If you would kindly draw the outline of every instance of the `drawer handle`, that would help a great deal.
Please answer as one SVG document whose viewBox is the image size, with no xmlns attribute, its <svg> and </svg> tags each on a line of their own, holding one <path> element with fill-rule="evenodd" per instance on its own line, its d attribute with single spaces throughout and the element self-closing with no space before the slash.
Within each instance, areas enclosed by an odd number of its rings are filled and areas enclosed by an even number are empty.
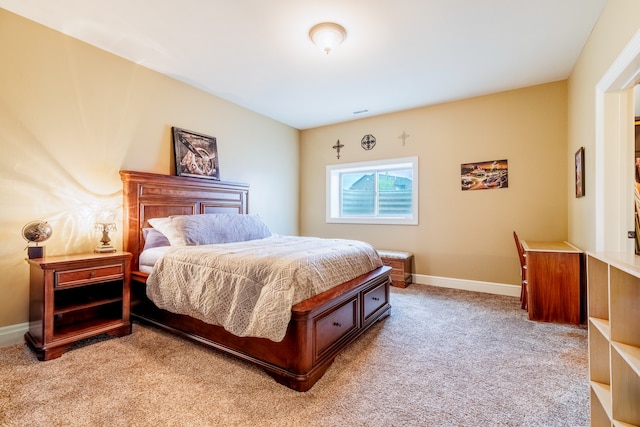
<svg viewBox="0 0 640 427">
<path fill-rule="evenodd" d="M 95 277 L 96 274 L 95 271 L 91 271 L 89 274 L 90 279 L 91 278 Z"/>
<path fill-rule="evenodd" d="M 342 325 L 341 323 L 337 322 L 333 322 L 333 325 L 337 327 L 341 327 Z"/>
<path fill-rule="evenodd" d="M 371 298 L 375 301 L 379 301 L 379 298 L 377 297 L 373 297 Z"/>
</svg>

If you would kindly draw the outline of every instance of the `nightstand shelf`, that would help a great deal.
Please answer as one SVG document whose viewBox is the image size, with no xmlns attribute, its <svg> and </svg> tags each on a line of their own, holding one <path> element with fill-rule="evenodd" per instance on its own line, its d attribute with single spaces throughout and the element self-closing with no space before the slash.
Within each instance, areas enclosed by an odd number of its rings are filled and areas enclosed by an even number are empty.
<svg viewBox="0 0 640 427">
<path fill-rule="evenodd" d="M 74 343 L 80 340 L 104 333 L 108 333 L 112 330 L 122 327 L 120 319 L 112 320 L 101 318 L 94 318 L 94 319 L 77 324 L 58 327 L 54 335 L 54 340 L 70 340 Z M 128 334 L 119 334 L 116 336 L 122 336 Z"/>
<path fill-rule="evenodd" d="M 106 283 L 57 291 L 55 301 L 54 314 L 63 314 L 69 312 L 86 309 L 115 302 L 122 302 L 123 297 L 122 292 L 117 286 L 121 285 L 117 282 L 106 282 Z"/>
<path fill-rule="evenodd" d="M 86 303 L 75 304 L 77 303 L 67 305 L 59 309 L 54 309 L 54 315 L 63 315 L 63 314 L 77 311 L 91 308 L 116 302 L 119 304 L 122 304 L 122 298 L 113 298 L 109 299 L 91 301 Z"/>
<path fill-rule="evenodd" d="M 24 339 L 40 360 L 48 360 L 61 356 L 71 345 L 80 340 L 106 333 L 116 336 L 131 334 L 131 323 L 129 315 L 130 295 L 129 287 L 131 254 L 124 252 L 109 254 L 89 254 L 41 258 L 28 260 L 30 267 L 30 328 Z"/>
</svg>

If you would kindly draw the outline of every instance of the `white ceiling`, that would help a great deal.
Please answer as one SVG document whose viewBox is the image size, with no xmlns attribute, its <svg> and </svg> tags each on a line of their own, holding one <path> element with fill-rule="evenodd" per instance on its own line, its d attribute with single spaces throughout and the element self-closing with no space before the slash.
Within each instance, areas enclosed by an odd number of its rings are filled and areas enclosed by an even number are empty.
<svg viewBox="0 0 640 427">
<path fill-rule="evenodd" d="M 0 0 L 1 7 L 144 66 L 180 80 L 227 100 L 299 129 L 303 129 L 564 79 L 568 77 L 604 5 L 605 0 L 206 0 Z M 311 43 L 307 33 L 313 25 L 325 21 L 340 23 L 347 31 L 347 40 L 328 57 Z M 361 115 L 353 112 L 369 110 Z"/>
</svg>

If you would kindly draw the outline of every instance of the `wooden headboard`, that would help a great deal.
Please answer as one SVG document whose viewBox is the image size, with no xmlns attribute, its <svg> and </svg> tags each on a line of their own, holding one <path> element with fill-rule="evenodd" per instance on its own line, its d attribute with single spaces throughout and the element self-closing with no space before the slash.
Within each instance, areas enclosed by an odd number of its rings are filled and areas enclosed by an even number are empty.
<svg viewBox="0 0 640 427">
<path fill-rule="evenodd" d="M 231 213 L 244 214 L 248 213 L 248 196 L 249 188 L 248 184 L 224 182 L 200 178 L 183 177 L 142 172 L 126 171 L 119 171 L 123 182 L 123 220 L 124 234 L 123 250 L 132 253 L 131 270 L 138 271 L 138 257 L 144 246 L 144 241 L 142 229 L 149 226 L 148 219 L 173 215 L 186 215 L 212 213 Z"/>
</svg>

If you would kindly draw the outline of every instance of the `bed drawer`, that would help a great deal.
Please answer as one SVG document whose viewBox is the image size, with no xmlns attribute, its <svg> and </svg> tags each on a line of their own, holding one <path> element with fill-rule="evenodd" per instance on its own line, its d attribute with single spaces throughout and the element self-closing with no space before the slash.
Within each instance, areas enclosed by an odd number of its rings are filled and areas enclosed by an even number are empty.
<svg viewBox="0 0 640 427">
<path fill-rule="evenodd" d="M 377 311 L 377 310 L 388 302 L 388 296 L 386 288 L 385 283 L 383 283 L 363 293 L 363 316 L 365 323 L 369 317 Z"/>
<path fill-rule="evenodd" d="M 358 328 L 358 299 L 355 295 L 353 298 L 323 314 L 315 319 L 315 358 L 318 359 L 336 343 L 342 338 L 351 332 L 355 332 Z"/>
</svg>

